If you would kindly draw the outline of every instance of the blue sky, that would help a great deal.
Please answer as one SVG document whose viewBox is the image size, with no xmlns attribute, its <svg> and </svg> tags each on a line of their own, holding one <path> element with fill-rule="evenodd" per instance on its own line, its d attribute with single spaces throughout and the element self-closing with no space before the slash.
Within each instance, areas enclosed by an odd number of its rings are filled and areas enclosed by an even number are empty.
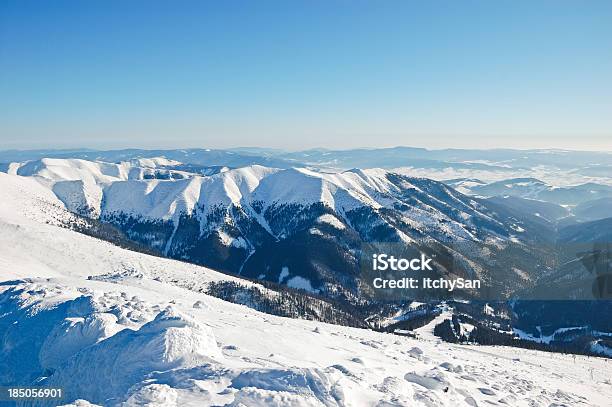
<svg viewBox="0 0 612 407">
<path fill-rule="evenodd" d="M 314 147 L 348 148 L 365 146 L 482 147 L 612 149 L 612 1 L 230 1 L 56 1 L 48 2 L 3 0 L 0 4 L 0 148 L 131 147 L 196 147 L 263 146 L 296 149 Z"/>
</svg>

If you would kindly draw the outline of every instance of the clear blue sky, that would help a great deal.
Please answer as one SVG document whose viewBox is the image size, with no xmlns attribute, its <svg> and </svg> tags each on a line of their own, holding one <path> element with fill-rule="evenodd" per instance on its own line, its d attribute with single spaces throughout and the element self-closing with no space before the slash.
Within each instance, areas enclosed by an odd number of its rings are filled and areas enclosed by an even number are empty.
<svg viewBox="0 0 612 407">
<path fill-rule="evenodd" d="M 4 1 L 0 2 L 0 149 L 48 147 L 192 147 L 265 146 L 295 149 L 319 146 L 338 148 L 403 145 L 431 147 L 549 147 L 612 150 L 612 1 L 502 1 L 213 1 Z"/>
</svg>

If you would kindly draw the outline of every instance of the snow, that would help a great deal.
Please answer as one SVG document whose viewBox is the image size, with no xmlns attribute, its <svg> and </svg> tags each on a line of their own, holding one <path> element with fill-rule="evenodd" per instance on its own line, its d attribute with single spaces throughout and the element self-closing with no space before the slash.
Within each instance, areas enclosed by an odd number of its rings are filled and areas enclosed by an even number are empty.
<svg viewBox="0 0 612 407">
<path fill-rule="evenodd" d="M 581 330 L 587 328 L 583 326 L 581 327 L 569 327 L 559 328 L 549 335 L 543 335 L 539 326 L 535 328 L 537 328 L 539 335 L 535 336 L 522 330 L 517 328 L 513 328 L 512 332 L 522 339 L 531 341 L 535 342 L 548 344 L 552 341 L 556 339 L 556 335 L 559 334 L 574 330 Z"/>
<path fill-rule="evenodd" d="M 521 168 L 487 169 L 481 170 L 472 168 L 468 169 L 451 167 L 443 168 L 433 168 L 401 167 L 392 169 L 393 172 L 416 177 L 424 177 L 441 181 L 464 178 L 482 181 L 480 185 L 487 183 L 506 180 L 512 178 L 536 178 L 554 187 L 572 186 L 592 182 L 608 185 L 612 185 L 612 178 L 603 176 L 591 176 L 583 175 L 574 168 L 569 168 L 565 169 L 554 166 L 549 166 L 540 165 L 529 168 Z M 457 190 L 463 193 L 469 193 L 472 187 L 478 186 L 478 183 L 473 184 L 468 182 L 458 184 Z M 500 162 L 495 164 L 499 166 Z"/>
<path fill-rule="evenodd" d="M 41 366 L 44 368 L 53 368 L 77 352 L 102 340 L 112 336 L 124 328 L 118 322 L 117 317 L 110 313 L 94 312 L 93 311 L 81 317 L 66 317 L 63 323 L 56 325 L 46 338 L 39 355 Z"/>
<path fill-rule="evenodd" d="M 316 221 L 317 223 L 330 225 L 336 229 L 341 230 L 345 229 L 346 227 L 339 219 L 334 216 L 330 214 L 325 214 L 318 217 Z"/>
<path fill-rule="evenodd" d="M 434 342 L 440 342 L 439 338 L 435 336 L 433 332 L 435 327 L 446 320 L 451 319 L 452 313 L 449 309 L 441 308 L 439 314 L 431 321 L 427 324 L 414 330 L 418 338 L 425 341 Z"/>
<path fill-rule="evenodd" d="M 467 323 L 460 323 L 460 335 L 469 335 L 475 328 L 475 326 L 471 324 Z"/>
<path fill-rule="evenodd" d="M 82 180 L 87 182 L 98 183 L 109 182 L 120 179 L 127 179 L 126 167 L 119 164 L 104 163 L 78 159 L 60 159 L 44 158 L 40 160 L 26 162 L 19 166 L 14 168 L 15 174 L 25 176 L 38 176 L 55 181 L 66 180 Z"/>
<path fill-rule="evenodd" d="M 215 299 L 209 299 L 210 309 L 186 309 L 188 304 L 204 295 L 159 283 L 127 280 L 121 286 L 95 281 L 84 281 L 80 284 L 95 293 L 117 290 L 129 291 L 151 305 L 176 297 L 171 309 L 162 309 L 152 320 L 135 329 L 126 329 L 74 355 L 46 381 L 45 385 L 62 385 L 77 397 L 101 404 L 110 398 L 129 400 L 128 405 L 175 403 L 179 405 L 328 405 L 349 406 L 376 405 L 381 401 L 403 405 L 430 405 L 450 406 L 469 405 L 469 398 L 481 403 L 515 396 L 515 405 L 527 405 L 531 401 L 542 403 L 579 403 L 579 394 L 589 395 L 587 404 L 604 406 L 610 391 L 604 384 L 605 370 L 597 371 L 594 382 L 587 379 L 591 368 L 605 368 L 602 359 L 579 357 L 575 365 L 570 357 L 509 348 L 462 346 L 417 340 L 369 331 L 270 316 Z M 45 282 L 28 295 L 42 297 Z M 45 290 L 43 301 L 51 301 L 53 294 Z M 557 394 L 558 388 L 564 388 L 563 394 Z M 112 362 L 113 372 L 107 372 Z M 515 362 L 519 354 L 522 362 Z"/>
<path fill-rule="evenodd" d="M 309 231 L 310 234 L 315 235 L 321 236 L 323 237 L 327 237 L 327 235 L 320 230 L 316 228 L 310 228 Z"/>
<path fill-rule="evenodd" d="M 180 368 L 193 368 L 216 360 L 221 361 L 223 357 L 210 328 L 199 324 L 192 319 L 170 307 L 160 312 L 152 321 L 143 325 L 137 330 L 125 329 L 114 335 L 91 346 L 83 348 L 80 352 L 74 352 L 71 356 L 52 366 L 56 370 L 44 384 L 51 387 L 63 386 L 83 398 L 100 401 L 123 396 L 133 384 L 144 380 L 149 373 L 155 371 L 164 371 Z M 99 382 L 100 378 L 110 378 L 102 387 Z"/>
<path fill-rule="evenodd" d="M 222 244 L 226 246 L 231 246 L 239 248 L 248 248 L 249 246 L 245 239 L 241 237 L 236 238 L 232 237 L 225 232 L 223 231 L 218 231 L 219 237 L 221 241 Z"/>
<path fill-rule="evenodd" d="M 316 293 L 319 290 L 315 290 L 312 286 L 310 280 L 307 279 L 300 276 L 295 276 L 287 280 L 287 286 L 290 287 L 298 289 L 302 289 L 307 291 Z"/>
<path fill-rule="evenodd" d="M 56 226 L 58 218 L 71 216 L 43 179 L 0 174 L 0 303 L 0 341 L 4 358 L 0 359 L 0 377 L 5 383 L 62 386 L 68 397 L 61 402 L 68 405 L 185 406 L 225 405 L 232 406 L 379 406 L 383 405 L 460 406 L 503 404 L 518 406 L 541 405 L 576 405 L 607 406 L 612 395 L 606 358 L 561 355 L 516 348 L 449 344 L 433 336 L 434 326 L 451 315 L 444 307 L 434 321 L 417 330 L 418 339 L 366 330 L 273 316 L 202 294 L 208 282 L 226 280 L 254 284 L 202 267 L 125 250 L 99 240 Z M 306 278 L 295 276 L 289 280 L 302 287 L 312 285 Z"/>
<path fill-rule="evenodd" d="M 164 157 L 153 157 L 149 158 L 139 158 L 128 161 L 133 165 L 137 167 L 141 167 L 154 168 L 168 166 L 176 166 L 181 164 L 181 162 L 174 160 L 168 159 Z"/>
<path fill-rule="evenodd" d="M 279 284 L 283 282 L 285 279 L 285 278 L 289 276 L 289 268 L 285 266 L 283 268 L 282 266 L 281 272 L 279 275 L 278 282 Z"/>
<path fill-rule="evenodd" d="M 530 280 L 530 276 L 524 271 L 516 267 L 511 267 L 512 271 L 516 274 L 522 279 L 527 281 Z"/>
</svg>

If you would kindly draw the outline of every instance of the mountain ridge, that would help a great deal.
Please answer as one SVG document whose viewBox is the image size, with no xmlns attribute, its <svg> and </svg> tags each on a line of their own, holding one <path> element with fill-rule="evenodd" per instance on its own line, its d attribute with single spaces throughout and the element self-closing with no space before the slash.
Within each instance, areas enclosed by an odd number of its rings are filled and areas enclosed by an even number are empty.
<svg viewBox="0 0 612 407">
<path fill-rule="evenodd" d="M 74 213 L 112 224 L 120 229 L 131 239 L 173 258 L 182 259 L 251 278 L 297 284 L 310 290 L 350 298 L 356 295 L 374 295 L 363 282 L 367 277 L 360 268 L 365 249 L 387 244 L 399 244 L 430 253 L 444 253 L 437 263 L 439 273 L 480 276 L 497 285 L 494 292 L 507 290 L 509 284 L 521 287 L 527 280 L 521 279 L 522 273 L 537 275 L 550 266 L 538 266 L 547 263 L 547 228 L 552 227 L 544 220 L 522 219 L 502 206 L 464 195 L 442 183 L 424 178 L 411 177 L 380 169 L 355 169 L 339 172 L 323 172 L 305 168 L 276 169 L 258 166 L 231 169 L 208 176 L 188 172 L 183 178 L 146 179 L 138 162 L 116 164 L 78 160 L 45 159 L 13 167 L 11 172 L 39 179 Z M 510 274 L 502 268 L 507 256 L 524 257 L 520 264 L 528 270 Z M 153 161 L 148 164 L 167 170 L 172 166 L 160 166 Z M 288 273 L 287 278 L 280 279 L 281 273 Z M 531 239 L 539 245 L 527 244 Z"/>
</svg>

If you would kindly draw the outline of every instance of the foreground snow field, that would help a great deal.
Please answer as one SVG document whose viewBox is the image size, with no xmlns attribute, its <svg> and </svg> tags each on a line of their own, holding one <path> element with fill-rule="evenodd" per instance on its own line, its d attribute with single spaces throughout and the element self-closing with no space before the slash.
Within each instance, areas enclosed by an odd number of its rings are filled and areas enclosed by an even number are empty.
<svg viewBox="0 0 612 407">
<path fill-rule="evenodd" d="M 438 341 L 432 334 L 433 323 L 423 327 L 418 339 L 308 321 L 276 317 L 202 294 L 197 290 L 208 282 L 233 278 L 202 267 L 132 252 L 54 225 L 54 219 L 68 216 L 60 202 L 34 179 L 0 174 L 0 325 L 0 385 L 11 384 L 64 387 L 67 404 L 78 399 L 101 405 L 200 406 L 212 405 L 259 406 L 473 406 L 480 405 L 543 406 L 608 405 L 612 398 L 611 363 L 607 359 L 546 353 L 514 348 L 454 345 Z"/>
</svg>

